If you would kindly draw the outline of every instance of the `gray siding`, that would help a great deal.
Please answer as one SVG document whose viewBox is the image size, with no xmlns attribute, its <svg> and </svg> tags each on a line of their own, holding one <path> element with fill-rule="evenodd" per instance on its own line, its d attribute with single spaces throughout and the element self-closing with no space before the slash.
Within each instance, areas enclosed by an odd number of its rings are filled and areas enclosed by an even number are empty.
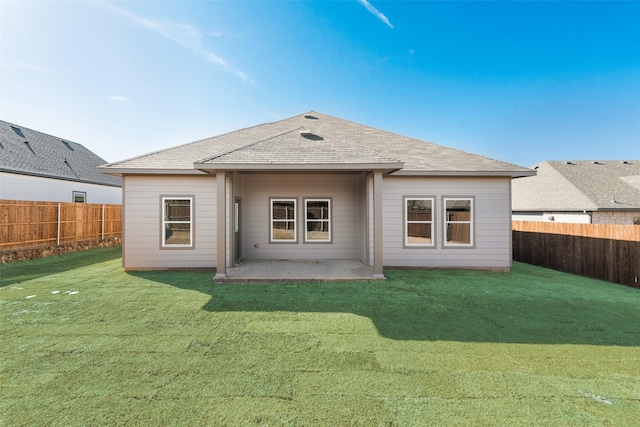
<svg viewBox="0 0 640 427">
<path fill-rule="evenodd" d="M 242 196 L 242 254 L 244 259 L 360 259 L 362 251 L 362 233 L 359 224 L 361 217 L 359 212 L 360 208 L 359 182 L 362 177 L 358 174 L 242 174 L 241 179 L 241 191 L 237 192 Z M 333 239 L 332 243 L 303 243 L 303 201 L 304 197 L 332 197 L 332 215 Z M 297 198 L 297 219 L 298 243 L 269 243 L 270 211 L 269 197 L 278 197 Z"/>
<path fill-rule="evenodd" d="M 124 181 L 124 208 L 123 267 L 127 270 L 177 268 L 209 268 L 216 266 L 216 186 L 215 177 L 203 176 L 192 177 L 184 176 L 125 176 Z M 195 195 L 194 230 L 195 247 L 191 249 L 161 249 L 161 199 L 163 195 L 182 196 Z"/>
<path fill-rule="evenodd" d="M 384 195 L 383 203 L 384 227 L 383 240 L 384 266 L 475 268 L 511 268 L 510 178 L 399 178 L 385 177 L 384 182 Z M 436 225 L 435 230 L 436 248 L 403 248 L 403 196 L 435 196 Z M 475 248 L 443 248 L 443 196 L 473 196 L 475 200 Z"/>
</svg>

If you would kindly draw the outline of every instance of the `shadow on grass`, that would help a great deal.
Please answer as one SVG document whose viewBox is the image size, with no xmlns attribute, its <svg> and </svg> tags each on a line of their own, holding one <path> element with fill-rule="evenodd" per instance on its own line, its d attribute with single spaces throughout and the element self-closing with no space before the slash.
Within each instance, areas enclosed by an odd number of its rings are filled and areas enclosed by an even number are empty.
<svg viewBox="0 0 640 427">
<path fill-rule="evenodd" d="M 3 287 L 22 282 L 87 266 L 116 259 L 122 256 L 121 246 L 114 246 L 116 247 L 103 248 L 71 253 L 45 258 L 30 260 L 10 262 L 0 266 L 0 287 Z"/>
<path fill-rule="evenodd" d="M 516 263 L 511 273 L 468 271 L 385 271 L 389 280 L 364 283 L 344 282 L 265 284 L 213 284 L 208 273 L 160 272 L 136 272 L 131 275 L 185 289 L 194 290 L 210 295 L 210 300 L 202 309 L 213 312 L 281 312 L 350 313 L 369 318 L 382 336 L 396 340 L 432 340 L 471 342 L 553 344 L 575 344 L 640 346 L 640 292 L 630 288 Z"/>
</svg>

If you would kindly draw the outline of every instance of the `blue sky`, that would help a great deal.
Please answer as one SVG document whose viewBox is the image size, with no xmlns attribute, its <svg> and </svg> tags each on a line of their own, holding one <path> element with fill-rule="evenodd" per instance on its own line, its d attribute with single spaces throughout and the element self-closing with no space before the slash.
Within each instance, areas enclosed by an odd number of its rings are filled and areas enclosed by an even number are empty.
<svg viewBox="0 0 640 427">
<path fill-rule="evenodd" d="M 0 6 L 0 119 L 81 143 L 110 162 L 261 123 L 274 121 L 313 110 L 402 134 L 526 166 L 545 160 L 575 160 L 640 159 L 640 2 L 364 1 L 79 1 L 1 1 Z"/>
</svg>

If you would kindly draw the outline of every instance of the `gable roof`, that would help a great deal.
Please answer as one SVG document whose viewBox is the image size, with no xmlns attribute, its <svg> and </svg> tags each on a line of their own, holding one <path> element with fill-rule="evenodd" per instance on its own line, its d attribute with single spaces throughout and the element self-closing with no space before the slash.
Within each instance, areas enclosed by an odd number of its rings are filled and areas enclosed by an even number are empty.
<svg viewBox="0 0 640 427">
<path fill-rule="evenodd" d="M 382 169 L 395 175 L 504 176 L 526 176 L 536 173 L 529 169 L 481 156 L 381 130 L 375 128 L 316 112 L 311 112 L 272 123 L 267 123 L 110 164 L 101 168 L 106 173 L 120 174 L 135 173 L 201 173 L 214 170 L 363 170 Z"/>
<path fill-rule="evenodd" d="M 548 161 L 542 162 L 534 167 L 538 171 L 536 176 L 517 179 L 512 182 L 512 207 L 514 211 L 569 211 L 628 210 L 635 211 L 640 210 L 640 161 Z"/>
<path fill-rule="evenodd" d="M 106 161 L 80 144 L 0 120 L 0 171 L 5 172 L 79 182 L 117 187 L 121 187 L 121 179 L 117 177 L 106 175 L 100 172 L 97 167 L 106 163 Z"/>
</svg>

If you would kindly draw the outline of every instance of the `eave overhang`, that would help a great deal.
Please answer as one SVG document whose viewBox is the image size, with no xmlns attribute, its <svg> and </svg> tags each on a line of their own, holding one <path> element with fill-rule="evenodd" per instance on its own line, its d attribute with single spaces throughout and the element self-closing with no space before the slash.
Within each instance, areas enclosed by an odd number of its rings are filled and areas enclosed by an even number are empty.
<svg viewBox="0 0 640 427">
<path fill-rule="evenodd" d="M 506 177 L 515 178 L 531 176 L 535 176 L 537 172 L 533 170 L 505 171 L 484 171 L 480 170 L 476 171 L 444 171 L 408 170 L 400 170 L 393 173 L 393 176 L 425 177 L 433 176 L 436 177 Z"/>
<path fill-rule="evenodd" d="M 5 169 L 0 167 L 0 172 L 5 173 L 43 178 L 65 181 L 82 183 L 89 184 L 119 188 L 121 188 L 121 185 L 113 183 L 107 183 L 96 181 L 77 178 L 65 177 L 34 172 L 13 170 Z"/>
<path fill-rule="evenodd" d="M 132 175 L 203 175 L 207 173 L 199 170 L 189 169 L 172 169 L 150 168 L 104 168 L 100 167 L 97 169 L 102 173 L 115 176 Z"/>
<path fill-rule="evenodd" d="M 272 172 L 307 171 L 335 172 L 354 171 L 367 171 L 380 170 L 387 174 L 403 168 L 404 162 L 374 163 L 271 163 L 201 163 L 195 162 L 193 168 L 209 173 L 219 170 L 254 172 L 261 172 L 259 171 Z"/>
</svg>

